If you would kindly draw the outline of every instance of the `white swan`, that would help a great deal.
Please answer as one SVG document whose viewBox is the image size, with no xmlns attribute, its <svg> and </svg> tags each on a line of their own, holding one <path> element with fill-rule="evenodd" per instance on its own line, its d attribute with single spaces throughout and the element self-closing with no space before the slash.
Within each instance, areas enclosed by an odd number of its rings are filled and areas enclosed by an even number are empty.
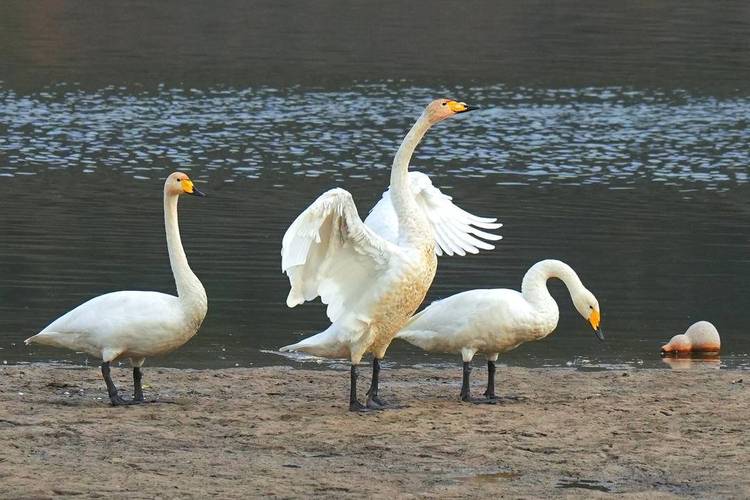
<svg viewBox="0 0 750 500">
<path fill-rule="evenodd" d="M 486 237 L 486 233 L 478 234 L 469 225 L 484 227 L 491 222 L 473 217 L 454 206 L 444 197 L 434 196 L 432 185 L 414 189 L 414 177 L 409 178 L 408 165 L 414 149 L 431 126 L 448 117 L 474 109 L 462 103 L 446 99 L 438 99 L 429 104 L 402 142 L 393 161 L 389 190 L 384 196 L 384 206 L 373 214 L 369 225 L 362 222 L 350 193 L 342 189 L 332 189 L 323 194 L 295 220 L 284 235 L 282 247 L 282 270 L 287 273 L 291 286 L 286 305 L 292 307 L 320 296 L 327 306 L 327 314 L 333 325 L 324 331 L 295 344 L 283 347 L 281 351 L 299 351 L 330 358 L 349 358 L 351 362 L 350 410 L 357 411 L 365 408 L 356 398 L 357 365 L 366 353 L 373 352 L 373 381 L 368 392 L 367 407 L 378 408 L 385 406 L 378 393 L 380 363 L 393 337 L 419 306 L 432 282 L 436 268 L 435 221 L 446 231 L 442 247 L 456 253 L 485 245 L 470 234 Z M 426 214 L 424 203 L 414 191 L 425 193 L 438 201 L 443 208 L 441 216 L 433 220 Z M 387 213 L 390 203 L 396 218 L 395 224 Z"/>
<path fill-rule="evenodd" d="M 206 196 L 196 189 L 186 174 L 175 172 L 168 177 L 164 186 L 164 208 L 166 236 L 170 262 L 175 280 L 178 296 L 146 291 L 120 291 L 98 296 L 84 303 L 57 319 L 38 334 L 26 339 L 25 344 L 37 343 L 84 352 L 102 359 L 101 369 L 112 406 L 143 402 L 141 367 L 146 357 L 167 353 L 181 346 L 196 334 L 207 312 L 207 297 L 202 284 L 189 267 L 181 242 L 178 225 L 177 206 L 179 194 Z M 132 401 L 120 397 L 110 375 L 110 363 L 120 358 L 129 358 L 133 367 L 134 395 Z"/>
<path fill-rule="evenodd" d="M 545 285 L 549 278 L 558 278 L 565 283 L 577 311 L 589 321 L 599 339 L 604 340 L 600 325 L 600 311 L 598 302 L 594 295 L 584 287 L 574 270 L 566 264 L 557 260 L 543 260 L 532 266 L 524 276 L 520 293 L 509 289 L 480 289 L 463 292 L 435 302 L 413 317 L 396 336 L 429 352 L 460 353 L 463 359 L 463 382 L 460 396 L 463 401 L 480 402 L 493 402 L 496 398 L 494 391 L 495 362 L 499 354 L 511 350 L 528 341 L 540 340 L 548 335 L 556 328 L 559 317 L 559 308 Z M 473 399 L 470 394 L 469 379 L 473 356 L 479 352 L 485 354 L 488 360 L 488 381 L 485 399 Z"/>
</svg>

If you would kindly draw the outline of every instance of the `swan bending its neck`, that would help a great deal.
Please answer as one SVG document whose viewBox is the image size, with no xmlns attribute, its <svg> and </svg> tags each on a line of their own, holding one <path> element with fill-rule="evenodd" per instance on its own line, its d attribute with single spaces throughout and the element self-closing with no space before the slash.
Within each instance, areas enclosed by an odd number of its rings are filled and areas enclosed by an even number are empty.
<svg viewBox="0 0 750 500">
<path fill-rule="evenodd" d="M 524 276 L 521 293 L 508 289 L 480 289 L 465 291 L 435 302 L 413 317 L 397 336 L 429 352 L 460 353 L 463 359 L 463 376 L 461 400 L 471 402 L 492 402 L 496 399 L 494 391 L 495 362 L 500 354 L 513 349 L 526 342 L 538 340 L 545 337 L 554 331 L 558 324 L 559 310 L 546 285 L 547 280 L 553 277 L 561 279 L 569 290 L 575 308 L 591 325 L 597 337 L 602 340 L 599 303 L 592 293 L 585 288 L 572 268 L 560 261 L 554 260 L 544 260 L 531 267 Z M 471 396 L 469 383 L 472 359 L 477 352 L 485 353 L 488 361 L 488 383 L 484 398 L 476 399 Z"/>
<path fill-rule="evenodd" d="M 550 301 L 555 302 L 547 287 L 547 281 L 551 278 L 557 278 L 564 282 L 572 298 L 581 290 L 585 289 L 580 279 L 573 269 L 562 261 L 547 259 L 534 264 L 525 274 L 522 283 L 522 294 L 527 301 L 535 306 L 542 307 L 546 306 Z"/>
<path fill-rule="evenodd" d="M 551 278 L 561 279 L 568 290 L 574 305 L 581 315 L 588 319 L 599 338 L 603 339 L 600 327 L 600 318 L 598 306 L 594 308 L 590 306 L 590 300 L 586 300 L 591 294 L 584 286 L 577 274 L 571 267 L 559 260 L 548 259 L 539 262 L 532 266 L 524 276 L 521 289 L 524 299 L 536 309 L 541 312 L 554 311 L 556 315 L 558 311 L 557 303 L 547 289 L 547 281 Z"/>
</svg>

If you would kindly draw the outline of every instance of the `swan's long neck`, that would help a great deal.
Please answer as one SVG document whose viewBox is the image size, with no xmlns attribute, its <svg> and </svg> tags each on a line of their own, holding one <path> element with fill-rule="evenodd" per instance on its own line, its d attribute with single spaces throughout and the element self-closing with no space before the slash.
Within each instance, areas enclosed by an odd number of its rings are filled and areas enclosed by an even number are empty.
<svg viewBox="0 0 750 500">
<path fill-rule="evenodd" d="M 412 244 L 426 240 L 425 233 L 429 238 L 429 243 L 433 241 L 428 222 L 418 205 L 411 190 L 408 173 L 409 162 L 415 149 L 427 131 L 432 125 L 424 112 L 407 134 L 397 152 L 393 162 L 390 183 L 391 200 L 398 219 L 399 229 L 399 240 L 407 244 Z"/>
<path fill-rule="evenodd" d="M 547 285 L 548 278 L 557 278 L 563 281 L 572 297 L 575 297 L 584 287 L 578 276 L 572 268 L 566 264 L 560 261 L 550 259 L 541 261 L 532 266 L 524 276 L 522 284 L 522 294 L 527 301 L 538 310 L 545 310 L 550 309 L 557 310 L 557 305 L 548 290 Z"/>
<path fill-rule="evenodd" d="M 200 281 L 190 268 L 181 241 L 178 222 L 177 206 L 178 196 L 165 193 L 164 200 L 164 206 L 166 237 L 170 262 L 176 285 L 178 296 L 181 302 L 197 314 L 201 312 L 205 315 L 207 304 L 205 291 Z"/>
</svg>

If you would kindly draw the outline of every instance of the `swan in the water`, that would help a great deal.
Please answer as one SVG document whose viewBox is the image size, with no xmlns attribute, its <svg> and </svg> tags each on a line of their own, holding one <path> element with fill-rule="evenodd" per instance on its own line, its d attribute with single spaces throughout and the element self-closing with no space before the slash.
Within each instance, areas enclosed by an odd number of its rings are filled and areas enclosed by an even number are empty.
<svg viewBox="0 0 750 500">
<path fill-rule="evenodd" d="M 707 321 L 699 321 L 690 326 L 684 334 L 675 335 L 670 341 L 661 348 L 662 354 L 701 353 L 719 353 L 721 344 L 719 333 L 713 324 Z"/>
<path fill-rule="evenodd" d="M 463 380 L 460 396 L 462 401 L 479 402 L 492 402 L 496 399 L 494 388 L 495 362 L 500 354 L 516 348 L 523 343 L 544 338 L 556 328 L 559 317 L 559 310 L 556 302 L 548 291 L 546 283 L 549 278 L 557 278 L 563 281 L 569 292 L 576 310 L 590 323 L 597 337 L 603 341 L 603 334 L 600 325 L 600 311 L 598 302 L 594 295 L 584 287 L 575 271 L 569 265 L 557 260 L 543 260 L 532 266 L 524 276 L 520 293 L 509 289 L 480 289 L 463 292 L 435 302 L 409 320 L 396 336 L 429 352 L 460 353 L 463 359 Z M 488 361 L 488 381 L 484 399 L 473 399 L 470 394 L 469 381 L 472 359 L 477 352 L 485 354 Z"/>
<path fill-rule="evenodd" d="M 291 286 L 286 305 L 292 307 L 320 296 L 327 306 L 327 314 L 332 324 L 327 330 L 292 345 L 282 347 L 280 351 L 298 351 L 329 358 L 349 358 L 351 362 L 349 409 L 355 411 L 366 408 L 356 399 L 357 365 L 366 353 L 373 352 L 373 372 L 366 407 L 379 409 L 385 405 L 378 393 L 380 363 L 393 337 L 419 306 L 431 284 L 436 270 L 436 243 L 449 254 L 490 247 L 471 234 L 487 239 L 497 239 L 470 226 L 494 229 L 493 220 L 477 218 L 457 208 L 422 175 L 409 175 L 408 168 L 413 151 L 429 128 L 444 119 L 474 109 L 464 103 L 446 99 L 439 99 L 430 103 L 406 136 L 397 152 L 393 162 L 389 189 L 366 223 L 362 222 L 349 192 L 336 188 L 324 193 L 294 221 L 283 237 L 281 269 L 287 273 Z"/>
<path fill-rule="evenodd" d="M 164 187 L 164 213 L 168 252 L 177 290 L 177 296 L 148 291 L 118 291 L 95 297 L 58 318 L 38 334 L 26 339 L 25 344 L 36 343 L 80 351 L 102 359 L 101 370 L 112 406 L 143 402 L 141 367 L 146 357 L 167 353 L 183 345 L 196 334 L 207 312 L 207 297 L 202 284 L 189 267 L 180 239 L 177 210 L 178 197 L 183 194 L 204 196 L 184 173 L 176 172 L 167 177 Z M 110 376 L 110 365 L 114 360 L 129 358 L 133 369 L 134 393 L 132 401 L 122 398 Z"/>
</svg>

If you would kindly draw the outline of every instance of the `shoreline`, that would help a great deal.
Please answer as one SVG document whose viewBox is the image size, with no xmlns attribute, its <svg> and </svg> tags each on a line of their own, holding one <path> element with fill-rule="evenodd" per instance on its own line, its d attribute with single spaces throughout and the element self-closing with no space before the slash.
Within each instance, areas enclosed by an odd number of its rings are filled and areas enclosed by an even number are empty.
<svg viewBox="0 0 750 500">
<path fill-rule="evenodd" d="M 386 411 L 355 414 L 346 411 L 349 378 L 342 370 L 289 367 L 239 368 L 199 370 L 149 367 L 144 370 L 144 389 L 147 398 L 156 396 L 164 402 L 119 408 L 110 407 L 98 367 L 31 365 L 0 366 L 0 480 L 6 497 L 86 496 L 175 497 L 337 496 L 458 497 L 485 495 L 489 492 L 516 497 L 563 496 L 608 496 L 612 493 L 648 498 L 667 498 L 676 496 L 745 497 L 750 496 L 750 433 L 746 422 L 750 409 L 747 370 L 703 369 L 686 371 L 643 369 L 594 371 L 565 368 L 497 368 L 497 394 L 519 397 L 488 406 L 459 403 L 460 368 L 399 368 L 382 370 L 381 397 L 404 406 Z M 478 396 L 485 388 L 486 368 L 474 367 L 471 391 Z M 129 368 L 112 369 L 117 387 L 132 389 Z M 369 369 L 362 369 L 359 388 L 362 396 L 369 381 Z"/>
</svg>

